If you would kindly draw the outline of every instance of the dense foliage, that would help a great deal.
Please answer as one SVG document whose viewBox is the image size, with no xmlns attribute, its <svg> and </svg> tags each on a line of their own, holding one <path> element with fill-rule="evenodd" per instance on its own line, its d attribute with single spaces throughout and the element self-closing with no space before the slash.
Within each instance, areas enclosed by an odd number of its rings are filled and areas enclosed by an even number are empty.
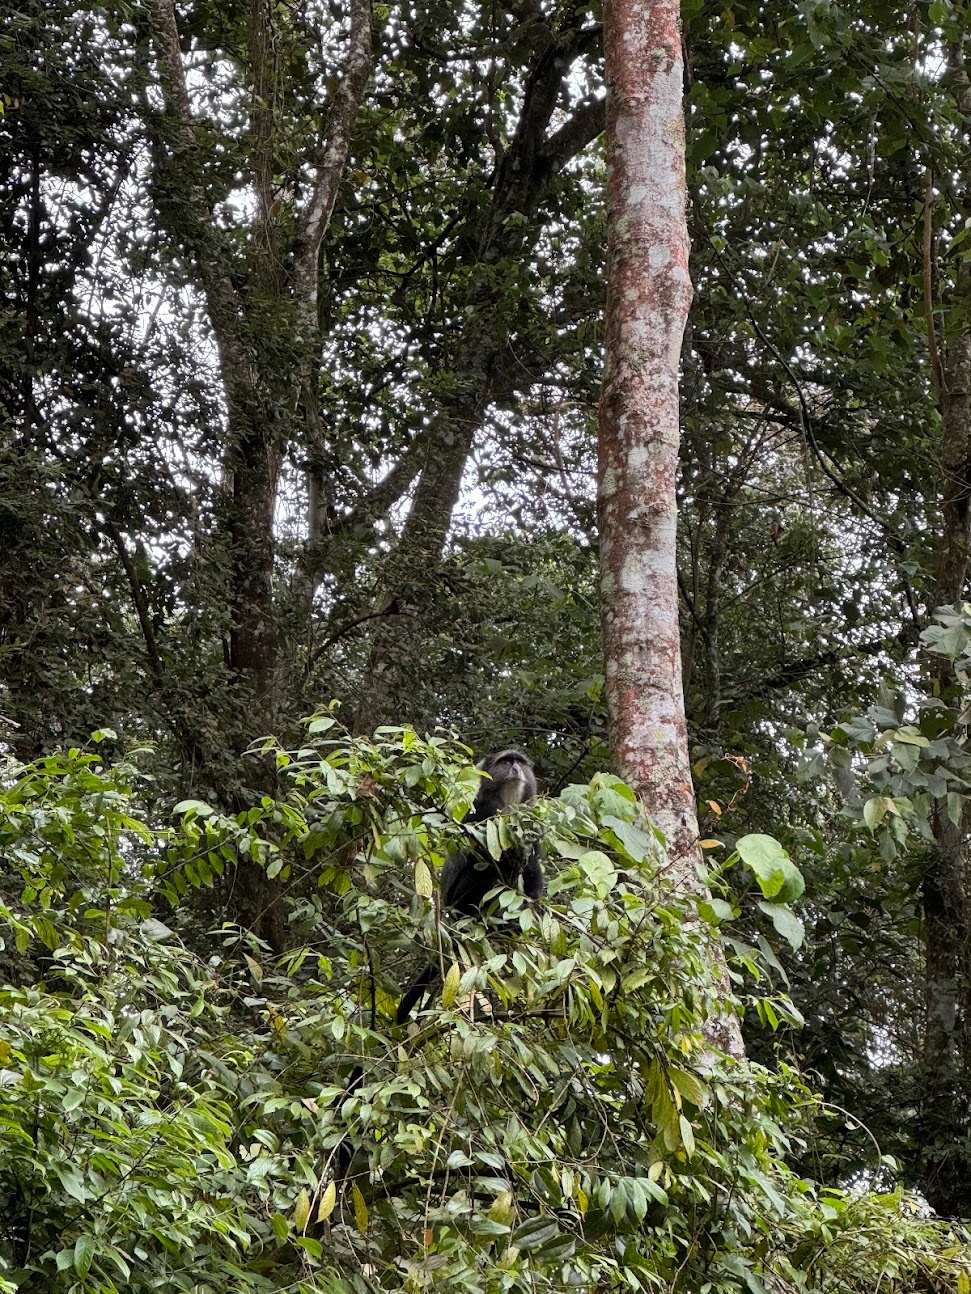
<svg viewBox="0 0 971 1294">
<path fill-rule="evenodd" d="M 544 834 L 550 895 L 540 910 L 507 891 L 496 921 L 434 921 L 432 874 L 464 830 L 457 823 L 479 780 L 456 746 L 389 729 L 375 743 L 346 740 L 322 717 L 296 751 L 268 744 L 255 755 L 280 769 L 282 793 L 233 818 L 186 800 L 173 827 L 149 827 L 137 807 L 143 754 L 113 767 L 80 750 L 5 770 L 0 826 L 8 895 L 0 908 L 4 944 L 22 974 L 0 994 L 0 1289 L 26 1291 L 361 1290 L 438 1287 L 474 1291 L 613 1286 L 647 1290 L 962 1290 L 971 1262 L 956 1233 L 924 1219 L 904 1195 L 847 1195 L 794 1175 L 785 1160 L 810 1138 L 820 1105 L 789 1071 L 722 1063 L 706 1051 L 701 1028 L 709 1012 L 742 1007 L 711 982 L 706 947 L 714 926 L 739 912 L 715 877 L 719 898 L 700 905 L 665 882 L 658 844 L 622 783 L 605 774 L 501 820 L 508 841 Z M 229 925 L 200 934 L 189 907 L 159 905 L 159 891 L 217 893 L 245 852 L 293 886 L 292 920 L 308 938 L 279 960 Z M 783 899 L 800 891 L 798 874 L 778 847 L 754 836 L 741 843 L 775 923 L 798 941 L 798 924 Z M 397 997 L 425 942 L 447 968 L 436 999 L 404 1029 L 393 1024 Z M 736 940 L 736 963 L 769 974 L 772 957 Z M 793 1018 L 785 997 L 750 998 L 765 1019 Z"/>
</svg>

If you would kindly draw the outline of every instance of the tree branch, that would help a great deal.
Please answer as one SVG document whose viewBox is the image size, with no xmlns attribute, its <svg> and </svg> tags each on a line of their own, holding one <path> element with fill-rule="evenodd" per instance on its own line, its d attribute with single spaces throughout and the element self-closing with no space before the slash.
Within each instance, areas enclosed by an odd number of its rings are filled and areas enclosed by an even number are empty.
<svg viewBox="0 0 971 1294">
<path fill-rule="evenodd" d="M 943 401 L 946 395 L 946 386 L 935 327 L 933 301 L 934 268 L 933 259 L 933 170 L 928 165 L 925 169 L 923 226 L 923 296 L 926 332 L 933 380 L 939 407 L 943 407 Z"/>
<path fill-rule="evenodd" d="M 327 539 L 364 524 L 384 517 L 392 506 L 401 499 L 412 482 L 422 469 L 426 454 L 425 436 L 421 435 L 412 442 L 398 461 L 366 495 L 350 514 L 332 521 L 327 530 Z"/>
<path fill-rule="evenodd" d="M 799 425 L 802 436 L 824 474 L 841 494 L 848 499 L 886 535 L 889 542 L 898 555 L 906 551 L 905 543 L 892 526 L 886 520 L 871 509 L 859 495 L 837 473 L 827 460 L 830 456 L 822 448 L 817 441 L 809 408 L 800 382 L 789 363 L 764 332 L 746 297 L 745 307 L 753 328 L 787 374 L 796 392 L 799 411 Z M 921 619 L 912 588 L 908 580 L 902 577 L 902 585 L 914 625 L 920 627 Z"/>
<path fill-rule="evenodd" d="M 273 177 L 273 126 L 276 92 L 276 79 L 273 74 L 270 24 L 266 0 L 252 0 L 250 11 L 249 56 L 253 83 L 250 135 L 250 157 L 260 222 L 269 235 L 272 231 L 270 216 L 273 199 L 272 183 Z"/>
<path fill-rule="evenodd" d="M 120 530 L 112 520 L 106 518 L 100 522 L 100 526 L 113 543 L 118 553 L 128 580 L 136 613 L 145 643 L 152 672 L 159 683 L 164 682 L 165 670 L 158 649 L 152 624 L 145 592 Z"/>
<path fill-rule="evenodd" d="M 197 139 L 183 63 L 181 46 L 174 4 L 174 0 L 149 0 L 148 6 L 152 23 L 154 42 L 162 74 L 167 110 L 178 122 L 182 145 L 187 149 L 195 149 Z"/>
<path fill-rule="evenodd" d="M 732 704 L 742 701 L 755 699 L 770 691 L 783 689 L 797 683 L 818 669 L 845 662 L 848 655 L 873 657 L 889 650 L 894 646 L 908 648 L 918 641 L 919 628 L 915 625 L 905 625 L 898 633 L 850 646 L 842 646 L 783 665 L 776 674 L 725 699 Z"/>
<path fill-rule="evenodd" d="M 588 101 L 580 105 L 570 119 L 549 138 L 544 151 L 553 174 L 558 172 L 589 143 L 604 131 L 606 122 L 606 100 L 601 98 Z"/>
<path fill-rule="evenodd" d="M 179 162 L 188 169 L 188 182 L 181 193 L 180 213 L 191 221 L 191 250 L 198 265 L 214 331 L 235 378 L 245 379 L 238 333 L 239 305 L 233 284 L 222 263 L 217 242 L 218 233 L 198 163 L 198 140 L 184 68 L 174 0 L 148 0 L 148 10 L 167 117 L 174 122 L 178 141 Z M 166 159 L 175 173 L 175 160 L 170 154 Z"/>
<path fill-rule="evenodd" d="M 319 151 L 314 188 L 298 220 L 297 253 L 297 279 L 306 290 L 317 278 L 319 249 L 332 213 L 349 150 L 352 127 L 372 69 L 372 12 L 370 0 L 352 0 L 349 45 L 340 79 L 331 104 L 328 138 Z"/>
<path fill-rule="evenodd" d="M 537 28 L 540 44 L 526 84 L 521 111 L 510 147 L 499 169 L 496 185 L 496 209 L 503 212 L 520 203 L 524 196 L 531 200 L 530 209 L 534 207 L 550 174 L 556 173 L 585 141 L 575 142 L 577 125 L 581 125 L 589 132 L 591 125 L 585 112 L 590 105 L 583 105 L 569 122 L 547 141 L 546 134 L 565 79 L 573 62 L 594 43 L 602 38 L 602 28 L 598 24 L 584 29 L 567 25 L 555 35 L 545 26 Z M 566 151 L 574 140 L 573 152 Z M 601 115 L 606 110 L 601 102 Z"/>
</svg>

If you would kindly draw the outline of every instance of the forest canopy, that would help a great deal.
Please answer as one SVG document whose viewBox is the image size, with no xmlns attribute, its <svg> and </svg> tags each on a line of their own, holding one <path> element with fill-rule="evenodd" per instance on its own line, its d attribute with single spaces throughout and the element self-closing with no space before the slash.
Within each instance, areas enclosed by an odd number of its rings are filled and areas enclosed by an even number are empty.
<svg viewBox="0 0 971 1294">
<path fill-rule="evenodd" d="M 667 337 L 668 421 L 626 454 L 647 489 L 607 563 L 602 382 L 629 358 L 607 326 L 619 241 L 609 185 L 620 91 L 609 24 L 643 12 L 637 1 L 403 5 L 309 0 L 151 0 L 103 5 L 17 0 L 0 24 L 0 756 L 0 1291 L 525 1288 L 971 1290 L 971 901 L 967 852 L 971 391 L 968 6 L 957 2 L 755 5 L 658 4 L 674 23 L 630 76 L 683 75 L 683 129 L 659 131 L 674 161 L 658 206 L 683 232 L 691 285 L 634 302 L 636 326 L 683 307 L 688 323 Z M 669 804 L 647 795 L 619 741 L 603 575 L 615 557 L 618 587 L 641 606 L 643 638 L 679 666 L 687 730 Z M 536 765 L 539 800 L 498 815 L 477 849 L 541 848 L 548 883 L 542 902 L 506 888 L 491 917 L 455 919 L 437 899 L 443 862 L 473 831 L 474 759 L 513 746 Z M 681 634 L 625 563 L 653 526 L 668 527 Z M 442 980 L 411 1024 L 394 1023 L 400 991 L 431 955 Z M 716 1021 L 739 1023 L 747 1058 L 711 1052 Z"/>
</svg>

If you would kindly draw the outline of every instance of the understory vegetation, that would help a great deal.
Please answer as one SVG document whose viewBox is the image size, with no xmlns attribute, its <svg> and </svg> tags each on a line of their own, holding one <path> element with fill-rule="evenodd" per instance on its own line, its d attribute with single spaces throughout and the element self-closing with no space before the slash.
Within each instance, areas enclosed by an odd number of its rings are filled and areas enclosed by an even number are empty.
<svg viewBox="0 0 971 1294">
<path fill-rule="evenodd" d="M 618 1288 L 699 1291 L 966 1291 L 971 1261 L 961 1230 L 929 1219 L 921 1201 L 880 1184 L 893 1179 L 876 1148 L 861 1182 L 823 1185 L 795 1165 L 811 1162 L 822 1122 L 835 1118 L 781 1051 L 770 1066 L 724 1060 L 705 1045 L 704 1023 L 718 1011 L 756 1012 L 765 1024 L 798 1023 L 771 947 L 781 932 L 798 945 L 802 926 L 786 900 L 801 893 L 802 879 L 782 849 L 766 836 L 743 837 L 734 856 L 710 874 L 711 900 L 676 892 L 666 880 L 659 841 L 619 779 L 602 774 L 493 822 L 493 849 L 542 837 L 549 895 L 538 905 L 506 890 L 492 919 L 436 920 L 434 873 L 469 828 L 459 825 L 480 780 L 461 746 L 398 729 L 354 741 L 320 715 L 293 751 L 268 741 L 249 756 L 274 772 L 279 792 L 235 816 L 186 800 L 163 822 L 145 814 L 153 752 L 111 765 L 93 747 L 4 768 L 0 823 L 5 898 L 0 905 L 6 976 L 0 1011 L 0 1289 L 33 1292 L 449 1289 L 475 1291 Z M 286 887 L 293 948 L 276 958 L 244 931 L 212 919 L 244 859 L 277 876 Z M 426 1009 L 403 1029 L 393 1022 L 401 988 L 431 954 L 444 974 Z M 733 986 L 712 982 L 709 941 L 725 935 Z M 759 895 L 739 901 L 730 882 L 737 876 Z"/>
</svg>

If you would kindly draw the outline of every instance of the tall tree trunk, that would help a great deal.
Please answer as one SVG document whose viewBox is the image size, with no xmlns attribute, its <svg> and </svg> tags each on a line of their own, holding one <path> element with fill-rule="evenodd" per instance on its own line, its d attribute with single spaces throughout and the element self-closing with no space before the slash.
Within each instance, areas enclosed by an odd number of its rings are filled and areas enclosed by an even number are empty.
<svg viewBox="0 0 971 1294">
<path fill-rule="evenodd" d="M 676 481 L 679 447 L 679 358 L 692 295 L 688 263 L 680 13 L 678 0 L 608 0 L 604 8 L 607 97 L 607 198 L 608 248 L 605 375 L 600 414 L 598 509 L 600 532 L 602 613 L 607 697 L 612 749 L 619 772 L 631 783 L 666 836 L 676 880 L 694 887 L 698 832 L 681 676 L 676 557 L 677 512 Z M 743 1053 L 735 1019 L 714 1021 L 709 1040 L 735 1055 Z"/>
<path fill-rule="evenodd" d="M 925 1027 L 922 1078 L 922 1136 L 925 1167 L 920 1187 L 934 1208 L 945 1216 L 971 1215 L 971 906 L 969 896 L 967 819 L 955 824 L 942 803 L 932 819 L 935 848 L 929 853 L 922 884 L 925 956 Z M 942 528 L 937 550 L 934 606 L 958 605 L 965 600 L 971 548 L 971 333 L 966 321 L 971 275 L 966 259 L 955 261 L 955 279 L 945 306 L 947 342 L 939 355 L 932 313 L 932 270 L 930 253 L 932 177 L 928 172 L 925 220 L 925 295 L 932 364 L 941 416 Z M 953 44 L 948 51 L 948 69 L 964 122 L 971 116 L 971 91 L 962 48 Z M 960 707 L 960 683 L 947 657 L 934 657 L 933 680 L 937 693 Z M 963 175 L 963 196 L 971 192 L 971 172 Z"/>
<path fill-rule="evenodd" d="M 321 249 L 349 151 L 351 130 L 372 69 L 371 0 L 350 0 L 347 46 L 328 104 L 326 137 L 311 139 L 302 158 L 295 158 L 283 108 L 274 11 L 266 0 L 250 0 L 247 74 L 251 91 L 248 177 L 256 202 L 252 228 L 225 234 L 210 201 L 206 164 L 185 71 L 175 0 L 149 0 L 148 11 L 165 110 L 154 142 L 156 197 L 168 234 L 194 269 L 218 347 L 227 411 L 224 528 L 229 554 L 226 588 L 230 623 L 229 666 L 230 713 L 219 716 L 221 735 L 237 756 L 253 741 L 273 728 L 280 697 L 278 610 L 274 593 L 276 555 L 274 524 L 282 457 L 288 440 L 316 449 L 316 389 L 319 348 L 317 301 Z M 285 931 L 280 886 L 253 863 L 243 861 L 236 878 L 232 901 L 239 921 L 275 948 L 283 946 Z M 232 809 L 245 807 L 247 798 L 238 777 L 215 790 Z M 306 198 L 298 203 L 295 195 L 310 176 Z M 244 255 L 237 249 L 241 231 L 249 240 Z"/>
</svg>

